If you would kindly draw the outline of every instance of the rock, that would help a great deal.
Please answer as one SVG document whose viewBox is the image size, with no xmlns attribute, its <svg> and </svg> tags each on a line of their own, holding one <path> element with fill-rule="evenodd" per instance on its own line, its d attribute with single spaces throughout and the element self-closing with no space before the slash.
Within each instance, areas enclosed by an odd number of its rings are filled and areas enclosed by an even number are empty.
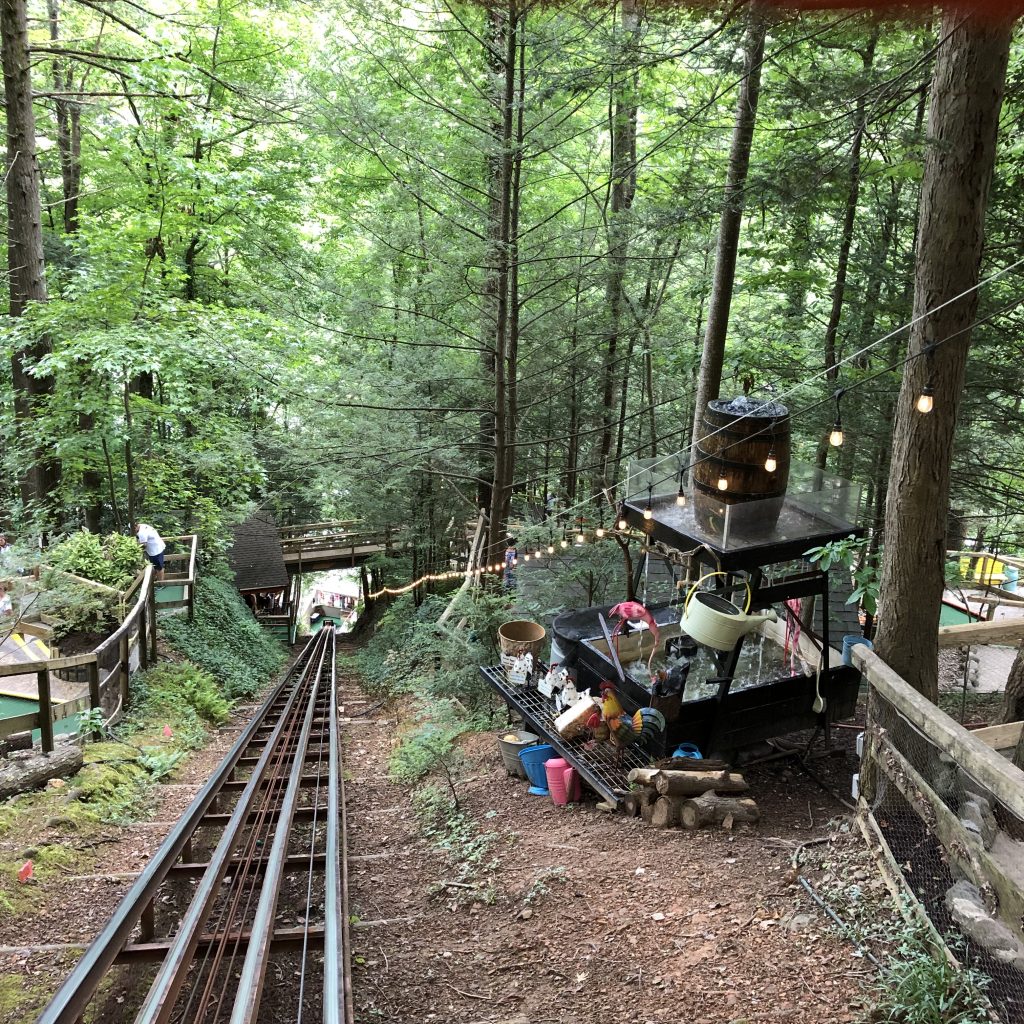
<svg viewBox="0 0 1024 1024">
<path fill-rule="evenodd" d="M 78 823 L 72 818 L 65 816 L 54 816 L 47 819 L 45 823 L 45 828 L 58 829 L 78 829 Z"/>
<path fill-rule="evenodd" d="M 963 880 L 954 884 L 946 893 L 945 904 L 955 922 L 965 934 L 1003 962 L 1024 963 L 1024 946 L 1005 924 L 988 914 L 979 890 L 972 883 Z"/>
<path fill-rule="evenodd" d="M 660 912 L 652 914 L 652 920 L 658 922 L 665 921 L 665 914 Z"/>
<path fill-rule="evenodd" d="M 60 790 L 66 788 L 67 784 L 65 780 L 60 778 L 50 778 L 47 783 L 47 789 Z"/>
<path fill-rule="evenodd" d="M 960 810 L 961 819 L 967 829 L 979 835 L 985 849 L 990 849 L 995 841 L 998 829 L 992 809 L 988 800 L 976 794 L 969 794 L 962 804 Z"/>
<path fill-rule="evenodd" d="M 787 928 L 790 932 L 797 933 L 808 930 L 814 924 L 814 919 L 813 915 L 802 913 L 792 915 L 787 924 Z"/>
<path fill-rule="evenodd" d="M 532 908 L 527 907 L 522 910 L 518 916 L 520 920 L 526 921 L 530 920 L 533 916 L 533 912 Z"/>
</svg>

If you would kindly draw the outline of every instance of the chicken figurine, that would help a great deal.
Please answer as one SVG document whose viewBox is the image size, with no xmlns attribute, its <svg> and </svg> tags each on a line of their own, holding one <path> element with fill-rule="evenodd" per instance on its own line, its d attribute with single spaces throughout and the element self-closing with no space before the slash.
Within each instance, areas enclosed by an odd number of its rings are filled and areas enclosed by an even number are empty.
<svg viewBox="0 0 1024 1024">
<path fill-rule="evenodd" d="M 620 759 L 626 748 L 642 743 L 651 746 L 649 741 L 658 739 L 658 746 L 663 747 L 666 730 L 666 721 L 662 713 L 655 708 L 641 707 L 632 716 L 628 715 L 620 702 L 614 686 L 611 682 L 605 681 L 601 683 L 601 707 L 588 720 L 587 725 L 597 741 L 607 740 L 616 750 Z"/>
</svg>

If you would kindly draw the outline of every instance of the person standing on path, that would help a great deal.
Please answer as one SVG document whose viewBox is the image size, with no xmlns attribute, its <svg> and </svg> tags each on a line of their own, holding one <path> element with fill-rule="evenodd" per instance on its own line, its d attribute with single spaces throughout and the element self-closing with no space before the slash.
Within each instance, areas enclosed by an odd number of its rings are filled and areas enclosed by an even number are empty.
<svg viewBox="0 0 1024 1024">
<path fill-rule="evenodd" d="M 162 582 L 164 575 L 164 554 L 166 545 L 157 530 L 153 527 L 144 523 L 136 523 L 135 528 L 135 536 L 144 549 L 146 556 L 156 569 L 156 579 Z"/>
</svg>

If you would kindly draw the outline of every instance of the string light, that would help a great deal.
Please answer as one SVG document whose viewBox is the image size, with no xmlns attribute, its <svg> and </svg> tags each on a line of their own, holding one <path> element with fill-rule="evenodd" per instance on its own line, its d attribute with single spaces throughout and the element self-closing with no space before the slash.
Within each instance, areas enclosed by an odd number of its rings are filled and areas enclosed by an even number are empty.
<svg viewBox="0 0 1024 1024">
<path fill-rule="evenodd" d="M 774 473 L 777 468 L 777 462 L 774 447 L 769 452 L 764 465 L 765 470 L 770 473 Z"/>
<path fill-rule="evenodd" d="M 620 504 L 618 516 L 617 527 L 620 531 L 625 531 L 628 527 L 628 522 L 626 516 L 626 508 L 624 502 Z"/>
<path fill-rule="evenodd" d="M 840 404 L 845 389 L 840 388 L 834 393 L 834 397 L 836 405 L 836 417 L 829 438 L 829 444 L 833 447 L 842 447 L 844 440 L 844 435 L 841 420 L 841 415 Z"/>
<path fill-rule="evenodd" d="M 928 372 L 927 382 L 917 399 L 915 405 L 918 412 L 924 414 L 930 413 L 934 407 L 934 375 L 933 358 L 936 344 L 931 342 L 924 348 Z"/>
<path fill-rule="evenodd" d="M 643 513 L 644 520 L 651 520 L 653 516 L 652 499 L 653 485 L 649 484 L 648 487 L 648 492 L 647 503 Z"/>
<path fill-rule="evenodd" d="M 563 529 L 562 536 L 560 540 L 560 547 L 564 549 L 569 546 L 569 542 L 567 534 L 567 527 L 563 524 Z"/>
<path fill-rule="evenodd" d="M 720 491 L 724 491 L 728 489 L 729 483 L 728 478 L 724 474 L 724 470 L 721 470 L 717 483 L 717 486 Z"/>
<path fill-rule="evenodd" d="M 528 563 L 531 559 L 531 555 L 528 550 L 524 554 L 524 561 Z"/>
<path fill-rule="evenodd" d="M 586 539 L 584 531 L 582 525 L 576 535 L 576 544 L 580 545 L 584 544 Z"/>
<path fill-rule="evenodd" d="M 676 505 L 679 507 L 685 507 L 687 502 L 683 480 L 683 469 L 681 465 L 680 470 L 678 488 L 676 499 Z"/>
</svg>

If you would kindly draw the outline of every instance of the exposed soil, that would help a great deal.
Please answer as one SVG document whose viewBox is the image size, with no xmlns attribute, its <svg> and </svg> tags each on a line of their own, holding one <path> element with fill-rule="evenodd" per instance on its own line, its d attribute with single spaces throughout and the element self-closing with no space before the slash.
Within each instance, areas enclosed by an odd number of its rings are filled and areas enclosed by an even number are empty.
<svg viewBox="0 0 1024 1024">
<path fill-rule="evenodd" d="M 526 782 L 506 776 L 493 735 L 474 735 L 463 745 L 467 764 L 457 785 L 460 808 L 491 841 L 477 864 L 459 866 L 460 840 L 451 841 L 451 856 L 423 836 L 408 788 L 387 781 L 386 762 L 405 714 L 391 706 L 344 726 L 349 837 L 357 1021 L 433 1021 L 584 1024 L 599 1020 L 640 1022 L 849 1021 L 857 1018 L 870 972 L 849 942 L 837 936 L 797 882 L 790 858 L 801 842 L 825 835 L 827 822 L 846 810 L 814 781 L 783 761 L 745 770 L 764 817 L 758 829 L 695 833 L 654 830 L 640 820 L 602 814 L 592 801 L 562 809 L 527 793 Z M 817 774 L 849 778 L 849 754 L 823 761 Z M 369 706 L 348 681 L 349 715 Z"/>
<path fill-rule="evenodd" d="M 464 824 L 440 849 L 441 835 L 426 835 L 408 787 L 387 780 L 387 758 L 402 728 L 415 724 L 404 708 L 370 702 L 350 679 L 345 684 L 345 742 L 356 1016 L 359 1024 L 418 1020 L 470 1024 L 589 1024 L 594 1021 L 714 1024 L 744 1021 L 842 1022 L 857 1019 L 871 972 L 852 945 L 837 935 L 800 886 L 790 864 L 793 852 L 807 840 L 834 834 L 835 819 L 846 810 L 823 786 L 848 796 L 854 731 L 834 730 L 838 753 L 812 761 L 816 781 L 785 759 L 743 769 L 764 816 L 758 829 L 694 833 L 654 830 L 641 821 L 600 813 L 594 799 L 565 809 L 528 794 L 525 782 L 507 777 L 493 735 L 468 736 L 455 785 Z M 247 706 L 155 794 L 147 819 L 125 828 L 110 825 L 81 838 L 81 861 L 34 884 L 16 916 L 0 915 L 0 1024 L 32 1021 L 81 952 L 66 944 L 90 941 L 253 711 Z M 0 856 L 8 859 L 48 840 L 46 823 L 33 822 L 0 838 Z"/>
</svg>

